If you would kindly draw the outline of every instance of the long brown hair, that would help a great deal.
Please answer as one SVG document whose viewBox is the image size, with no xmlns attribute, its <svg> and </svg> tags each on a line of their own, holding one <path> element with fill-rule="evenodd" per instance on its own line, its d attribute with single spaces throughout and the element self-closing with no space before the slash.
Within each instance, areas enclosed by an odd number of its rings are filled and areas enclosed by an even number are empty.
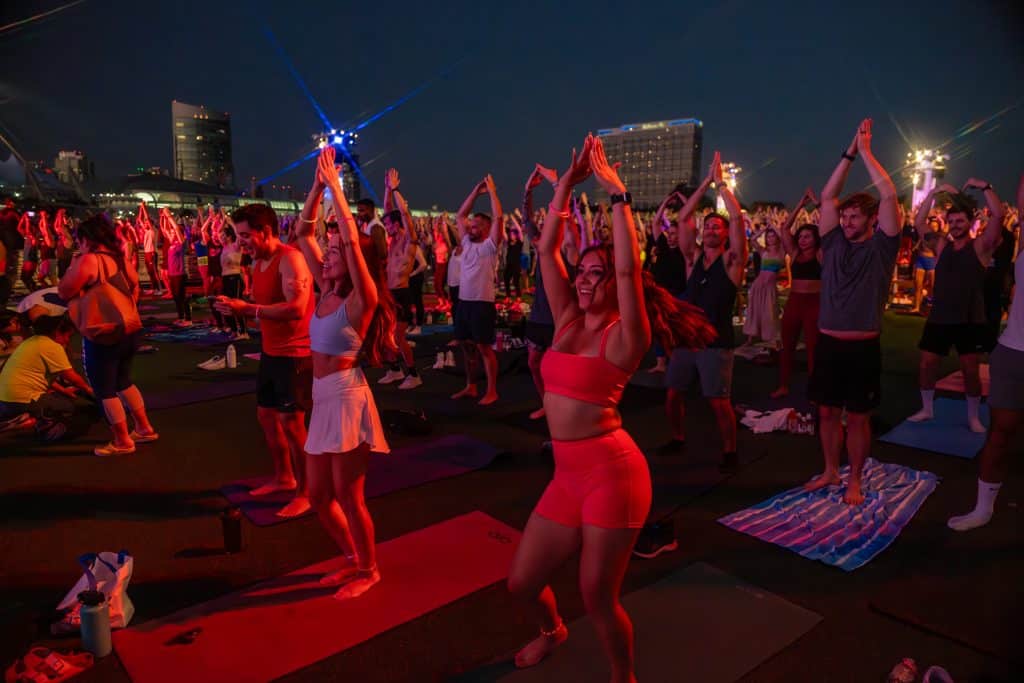
<svg viewBox="0 0 1024 683">
<path fill-rule="evenodd" d="M 361 351 L 365 356 L 367 362 L 373 367 L 380 367 L 385 357 L 397 355 L 398 349 L 392 332 L 396 320 L 395 302 L 387 285 L 386 272 L 383 263 L 377 254 L 372 238 L 367 235 L 359 234 L 359 247 L 372 279 L 377 288 L 378 302 L 362 345 Z M 353 289 L 351 275 L 347 272 L 340 282 L 339 293 L 341 297 L 346 297 Z"/>
<path fill-rule="evenodd" d="M 716 338 L 717 332 L 708 320 L 703 310 L 686 302 L 679 300 L 667 290 L 656 284 L 653 275 L 645 269 L 641 274 L 641 280 L 644 302 L 651 329 L 652 337 L 668 352 L 676 348 L 704 348 Z M 614 253 L 612 245 L 591 245 L 580 254 L 579 264 L 588 253 L 597 252 L 606 266 L 605 279 L 614 278 Z"/>
</svg>

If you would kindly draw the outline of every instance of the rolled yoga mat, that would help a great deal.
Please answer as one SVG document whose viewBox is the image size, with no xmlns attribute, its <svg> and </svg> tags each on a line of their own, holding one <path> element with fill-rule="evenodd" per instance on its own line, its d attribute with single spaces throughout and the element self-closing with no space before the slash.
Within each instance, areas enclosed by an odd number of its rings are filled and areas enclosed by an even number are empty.
<svg viewBox="0 0 1024 683">
<path fill-rule="evenodd" d="M 134 683 L 151 683 L 168 681 L 254 683 L 272 680 L 342 651 L 506 578 L 520 533 L 478 510 L 405 535 L 378 545 L 377 558 L 383 581 L 357 599 L 341 601 L 332 598 L 337 588 L 319 586 L 319 578 L 336 568 L 337 560 L 325 561 L 254 586 L 114 633 L 114 646 L 121 661 Z"/>
<path fill-rule="evenodd" d="M 375 454 L 371 456 L 365 483 L 365 497 L 370 498 L 433 481 L 463 474 L 489 465 L 498 454 L 498 450 L 490 445 L 465 435 L 449 435 L 395 449 L 389 454 Z M 267 526 L 290 521 L 275 514 L 295 496 L 291 491 L 255 498 L 249 495 L 250 490 L 266 482 L 266 477 L 238 480 L 221 487 L 222 494 L 233 504 L 239 507 L 251 522 L 259 526 Z"/>
<path fill-rule="evenodd" d="M 703 683 L 732 683 L 799 638 L 822 620 L 821 616 L 771 593 L 746 583 L 710 565 L 697 562 L 656 583 L 624 596 L 622 603 L 633 623 L 635 638 L 635 671 L 639 681 L 699 681 Z M 504 683 L 530 683 L 546 681 L 607 681 L 611 672 L 591 620 L 585 617 L 568 624 L 569 639 L 538 666 L 516 671 L 511 656 L 453 679 L 462 683 L 497 681 Z"/>
</svg>

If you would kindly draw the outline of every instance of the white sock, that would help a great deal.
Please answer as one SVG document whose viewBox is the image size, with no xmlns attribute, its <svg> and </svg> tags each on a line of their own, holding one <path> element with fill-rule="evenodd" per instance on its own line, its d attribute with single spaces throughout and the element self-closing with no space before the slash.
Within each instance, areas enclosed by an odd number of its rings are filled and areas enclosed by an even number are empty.
<svg viewBox="0 0 1024 683">
<path fill-rule="evenodd" d="M 922 409 L 908 418 L 909 421 L 916 422 L 933 418 L 933 406 L 935 390 L 920 389 L 920 393 L 922 401 Z"/>
<path fill-rule="evenodd" d="M 968 514 L 951 518 L 948 522 L 948 526 L 954 530 L 965 531 L 983 526 L 989 522 L 993 514 L 995 501 L 1002 484 L 985 482 L 979 478 L 978 483 L 977 502 L 974 510 Z"/>
<path fill-rule="evenodd" d="M 982 432 L 986 431 L 984 426 L 980 421 L 978 416 L 980 403 L 980 396 L 966 396 L 968 425 L 970 429 L 975 432 Z"/>
</svg>

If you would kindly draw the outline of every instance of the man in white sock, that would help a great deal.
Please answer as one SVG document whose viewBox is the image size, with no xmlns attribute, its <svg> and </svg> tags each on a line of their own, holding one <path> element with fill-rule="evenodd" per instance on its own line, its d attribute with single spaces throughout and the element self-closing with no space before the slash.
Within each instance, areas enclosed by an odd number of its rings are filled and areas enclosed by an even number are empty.
<svg viewBox="0 0 1024 683">
<path fill-rule="evenodd" d="M 988 401 L 991 415 L 991 423 L 985 444 L 980 455 L 977 501 L 973 511 L 965 515 L 953 517 L 947 522 L 950 528 L 960 531 L 965 531 L 985 525 L 991 519 L 997 494 L 1007 474 L 1010 442 L 1024 423 L 1024 303 L 1015 299 L 1010 308 L 1007 326 L 990 356 L 991 383 Z M 1015 275 L 1018 284 L 1024 282 L 1024 239 L 1018 239 Z M 1017 198 L 1018 206 L 1024 210 L 1024 175 L 1018 187 Z M 986 184 L 985 196 L 994 195 L 991 186 Z M 998 230 L 1000 223 L 990 223 L 988 230 Z"/>
<path fill-rule="evenodd" d="M 972 432 L 985 433 L 985 427 L 978 418 L 981 390 L 979 367 L 981 354 L 992 349 L 993 343 L 987 322 L 984 298 L 984 281 L 986 269 L 1001 239 L 1003 214 L 1003 205 L 989 183 L 971 177 L 963 187 L 982 190 L 991 214 L 986 228 L 978 238 L 971 237 L 972 205 L 956 188 L 944 183 L 931 190 L 919 206 L 915 221 L 916 230 L 923 237 L 932 232 L 929 214 L 937 194 L 948 193 L 954 202 L 946 212 L 948 234 L 939 236 L 936 245 L 937 259 L 932 307 L 919 344 L 920 353 L 919 379 L 923 408 L 907 419 L 915 423 L 932 419 L 934 392 L 939 364 L 954 345 L 957 351 L 966 391 L 967 425 Z"/>
</svg>

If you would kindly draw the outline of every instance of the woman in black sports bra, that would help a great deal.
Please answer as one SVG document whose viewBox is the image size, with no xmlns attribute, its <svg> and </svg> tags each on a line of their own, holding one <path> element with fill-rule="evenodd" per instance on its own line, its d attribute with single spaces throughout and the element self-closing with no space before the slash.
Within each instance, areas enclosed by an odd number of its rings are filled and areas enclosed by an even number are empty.
<svg viewBox="0 0 1024 683">
<path fill-rule="evenodd" d="M 817 204 L 812 190 L 808 188 L 798 204 L 793 210 L 781 230 L 785 251 L 790 258 L 791 288 L 782 319 L 782 348 L 778 388 L 770 394 L 774 399 L 788 395 L 790 378 L 797 342 L 802 328 L 807 353 L 808 375 L 812 371 L 815 345 L 817 340 L 821 284 L 821 263 L 820 238 L 817 226 L 809 223 L 801 225 L 793 234 L 792 227 L 800 211 L 807 205 Z"/>
</svg>

